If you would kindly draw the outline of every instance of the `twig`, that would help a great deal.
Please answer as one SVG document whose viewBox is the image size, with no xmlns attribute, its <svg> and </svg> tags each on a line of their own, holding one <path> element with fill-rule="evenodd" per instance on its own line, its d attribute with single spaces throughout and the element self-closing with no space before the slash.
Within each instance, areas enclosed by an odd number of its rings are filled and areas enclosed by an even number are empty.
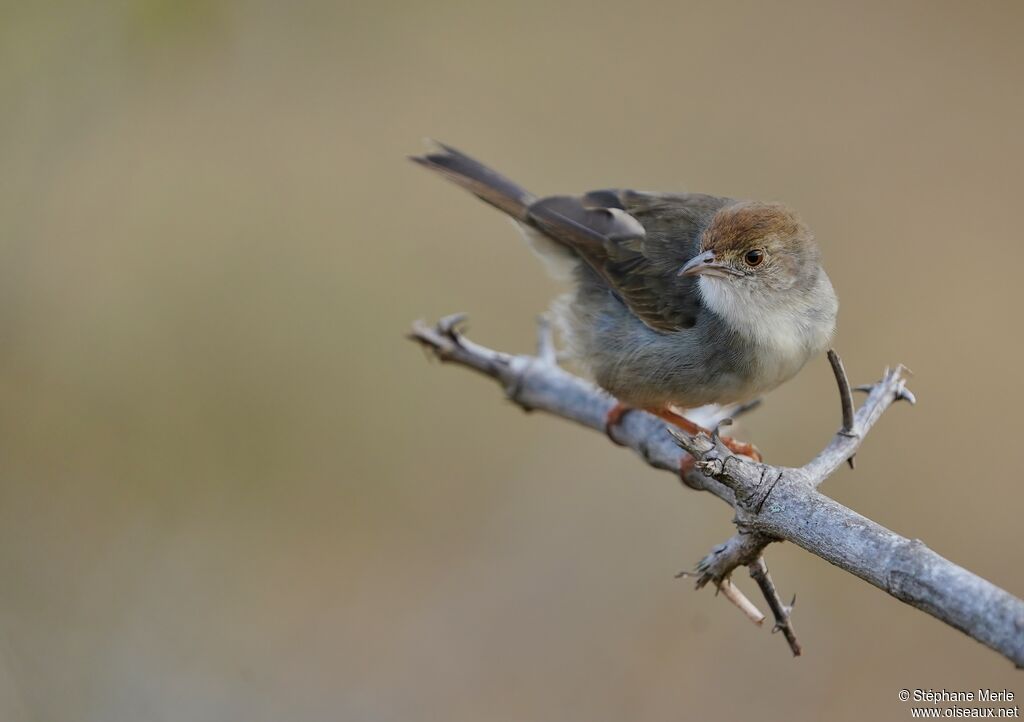
<svg viewBox="0 0 1024 722">
<path fill-rule="evenodd" d="M 927 548 L 922 542 L 900 536 L 816 491 L 819 485 L 860 448 L 862 441 L 881 416 L 897 399 L 914 403 L 914 396 L 905 388 L 904 367 L 897 366 L 868 388 L 868 397 L 854 415 L 854 435 L 837 433 L 816 457 L 801 468 L 776 467 L 739 458 L 706 436 L 682 437 L 682 445 L 697 460 L 687 480 L 733 506 L 739 534 L 710 564 L 719 568 L 718 558 L 734 561 L 733 554 L 753 552 L 774 540 L 787 540 L 872 584 L 891 595 L 964 632 L 1019 665 L 1024 667 L 1024 602 Z M 616 402 L 599 389 L 542 358 L 500 353 L 471 342 L 458 333 L 456 320 L 450 317 L 436 327 L 416 323 L 410 337 L 434 351 L 440 359 L 469 367 L 498 381 L 513 401 L 524 408 L 542 410 L 603 432 L 606 415 Z M 684 454 L 658 418 L 637 411 L 625 416 L 615 436 L 652 466 L 677 474 Z M 740 563 L 756 562 L 757 554 Z"/>
<path fill-rule="evenodd" d="M 748 531 L 735 535 L 704 558 L 698 566 L 700 573 L 697 584 L 698 588 L 712 581 L 718 583 L 740 566 L 748 565 L 761 556 L 766 547 L 777 539 Z M 860 436 L 856 431 L 857 418 L 855 414 L 850 385 L 841 359 L 836 351 L 829 349 L 828 358 L 835 376 L 840 397 L 842 416 L 842 426 L 836 436 L 859 441 Z M 815 484 L 819 484 L 832 473 L 830 466 L 837 458 L 835 453 L 823 453 L 815 463 Z M 909 393 L 900 382 L 893 386 L 894 401 L 905 397 Z M 847 457 L 847 463 L 854 468 L 855 451 Z M 875 385 L 866 385 L 858 389 L 870 392 L 875 389 Z M 883 375 L 888 378 L 891 372 L 887 368 Z M 877 417 L 867 416 L 874 421 Z"/>
<path fill-rule="evenodd" d="M 763 556 L 759 556 L 755 562 L 751 563 L 748 567 L 751 577 L 755 580 L 762 592 L 773 614 L 775 622 L 772 632 L 781 631 L 786 639 L 794 656 L 801 656 L 802 648 L 796 637 L 791 618 L 792 609 L 796 600 L 795 595 L 790 605 L 784 605 L 771 578 Z"/>
<path fill-rule="evenodd" d="M 842 434 L 854 435 L 854 407 L 850 385 L 841 359 L 835 349 L 829 349 L 827 355 L 837 383 L 841 401 L 842 415 Z M 852 471 L 855 467 L 855 454 L 848 457 L 847 462 Z"/>
<path fill-rule="evenodd" d="M 546 315 L 540 315 L 537 320 L 537 356 L 542 362 L 553 365 L 557 365 L 557 354 L 550 322 Z"/>
<path fill-rule="evenodd" d="M 767 546 L 775 540 L 756 534 L 741 532 L 735 534 L 725 542 L 717 546 L 698 563 L 696 569 L 697 575 L 696 588 L 700 589 L 710 582 L 718 583 L 729 576 L 738 567 L 749 564 L 759 557 Z"/>
<path fill-rule="evenodd" d="M 834 373 L 840 393 L 842 413 L 842 433 L 854 434 L 854 407 L 850 385 L 842 360 L 834 349 L 828 349 L 827 356 Z"/>
<path fill-rule="evenodd" d="M 726 578 L 718 585 L 718 589 L 726 599 L 732 603 L 753 623 L 758 626 L 761 626 L 766 616 L 732 583 L 730 578 Z"/>
</svg>

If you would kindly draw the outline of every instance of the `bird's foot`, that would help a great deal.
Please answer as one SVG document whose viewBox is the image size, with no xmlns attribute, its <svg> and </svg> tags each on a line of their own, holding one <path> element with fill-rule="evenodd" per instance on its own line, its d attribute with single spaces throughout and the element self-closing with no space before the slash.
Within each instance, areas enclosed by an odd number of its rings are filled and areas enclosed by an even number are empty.
<svg viewBox="0 0 1024 722">
<path fill-rule="evenodd" d="M 607 413 L 605 423 L 605 432 L 609 439 L 614 443 L 620 446 L 624 444 L 616 438 L 613 432 L 616 427 L 621 423 L 625 415 L 635 408 L 621 402 L 617 402 Z"/>
<path fill-rule="evenodd" d="M 689 486 L 691 485 L 687 478 L 689 474 L 694 468 L 696 464 L 696 459 L 688 453 L 684 453 L 680 461 L 679 470 L 679 475 L 684 484 Z"/>
<path fill-rule="evenodd" d="M 762 455 L 754 444 L 741 441 L 732 437 L 722 436 L 719 438 L 725 446 L 735 454 L 745 456 L 756 462 L 760 463 L 763 459 Z"/>
<path fill-rule="evenodd" d="M 703 433 L 711 438 L 712 432 L 706 429 L 683 416 L 668 409 L 647 409 L 647 410 L 691 435 Z M 757 462 L 761 462 L 763 458 L 758 449 L 752 444 L 740 441 L 732 437 L 721 436 L 720 440 L 727 448 L 735 454 L 745 456 Z"/>
<path fill-rule="evenodd" d="M 681 415 L 665 408 L 645 408 L 644 410 L 681 429 L 691 435 L 702 433 L 710 437 L 712 432 Z M 618 445 L 623 445 L 614 434 L 614 430 L 622 421 L 625 415 L 636 408 L 618 401 L 607 413 L 605 423 L 605 433 L 612 442 Z M 763 458 L 758 449 L 752 444 L 726 436 L 720 436 L 723 445 L 735 454 L 745 456 L 757 462 L 761 462 Z M 686 464 L 688 458 L 690 466 L 680 471 L 685 475 L 692 468 L 693 460 L 687 456 L 682 463 Z"/>
</svg>

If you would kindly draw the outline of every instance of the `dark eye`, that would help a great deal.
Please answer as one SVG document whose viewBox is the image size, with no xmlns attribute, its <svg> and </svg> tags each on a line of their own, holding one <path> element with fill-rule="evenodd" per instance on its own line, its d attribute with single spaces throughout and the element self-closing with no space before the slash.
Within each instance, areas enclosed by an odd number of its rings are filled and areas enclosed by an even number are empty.
<svg viewBox="0 0 1024 722">
<path fill-rule="evenodd" d="M 760 249 L 755 249 L 747 252 L 744 256 L 744 260 L 747 265 L 751 267 L 755 267 L 759 265 L 763 262 L 765 255 L 764 251 Z"/>
</svg>

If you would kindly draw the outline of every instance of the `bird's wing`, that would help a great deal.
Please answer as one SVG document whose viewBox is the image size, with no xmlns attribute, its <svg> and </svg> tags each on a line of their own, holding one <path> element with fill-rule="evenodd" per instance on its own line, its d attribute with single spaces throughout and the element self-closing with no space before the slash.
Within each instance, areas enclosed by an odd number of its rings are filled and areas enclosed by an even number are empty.
<svg viewBox="0 0 1024 722">
<path fill-rule="evenodd" d="M 609 287 L 642 322 L 656 331 L 671 332 L 692 327 L 702 304 L 695 278 L 678 276 L 679 269 L 698 252 L 700 234 L 716 211 L 732 200 L 703 194 L 655 194 L 624 190 L 600 190 L 579 197 L 557 196 L 540 199 L 528 207 L 528 220 L 554 239 L 570 247 L 607 283 Z"/>
</svg>

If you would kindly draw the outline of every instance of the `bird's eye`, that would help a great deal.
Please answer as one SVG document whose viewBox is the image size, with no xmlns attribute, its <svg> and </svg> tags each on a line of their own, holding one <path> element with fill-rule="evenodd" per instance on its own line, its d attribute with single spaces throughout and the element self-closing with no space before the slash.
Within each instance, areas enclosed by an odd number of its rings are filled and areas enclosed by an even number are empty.
<svg viewBox="0 0 1024 722">
<path fill-rule="evenodd" d="M 764 251 L 760 249 L 755 249 L 747 252 L 744 256 L 744 260 L 747 265 L 751 267 L 755 267 L 761 264 L 765 257 Z"/>
</svg>

